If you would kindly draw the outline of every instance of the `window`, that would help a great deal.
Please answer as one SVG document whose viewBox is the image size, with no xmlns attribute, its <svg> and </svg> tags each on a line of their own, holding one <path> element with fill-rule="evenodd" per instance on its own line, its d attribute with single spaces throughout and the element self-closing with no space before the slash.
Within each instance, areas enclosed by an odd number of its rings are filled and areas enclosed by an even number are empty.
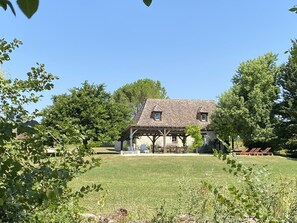
<svg viewBox="0 0 297 223">
<path fill-rule="evenodd" d="M 171 137 L 172 139 L 172 143 L 177 143 L 177 136 L 173 136 Z"/>
<path fill-rule="evenodd" d="M 159 121 L 161 120 L 161 112 L 155 112 L 154 115 L 154 120 Z"/>
<path fill-rule="evenodd" d="M 207 122 L 208 120 L 208 114 L 206 113 L 201 113 L 201 121 Z"/>
<path fill-rule="evenodd" d="M 208 121 L 208 113 L 204 112 L 204 113 L 201 112 L 197 114 L 197 118 L 199 121 L 206 122 Z"/>
</svg>

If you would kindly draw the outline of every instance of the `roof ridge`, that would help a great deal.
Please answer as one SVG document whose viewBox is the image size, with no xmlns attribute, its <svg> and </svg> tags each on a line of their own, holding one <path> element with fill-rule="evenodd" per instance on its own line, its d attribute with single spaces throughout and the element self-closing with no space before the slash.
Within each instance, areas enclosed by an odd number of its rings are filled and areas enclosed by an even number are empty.
<svg viewBox="0 0 297 223">
<path fill-rule="evenodd" d="M 155 98 L 149 98 L 146 100 L 170 100 L 174 101 L 172 100 L 176 101 L 178 100 L 187 101 L 215 101 L 215 99 L 175 99 L 167 98 L 163 99 Z"/>
</svg>

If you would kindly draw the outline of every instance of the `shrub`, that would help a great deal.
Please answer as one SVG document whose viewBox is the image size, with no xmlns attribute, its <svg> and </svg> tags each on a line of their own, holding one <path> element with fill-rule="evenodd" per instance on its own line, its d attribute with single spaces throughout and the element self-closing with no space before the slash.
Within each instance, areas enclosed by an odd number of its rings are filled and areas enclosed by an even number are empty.
<svg viewBox="0 0 297 223">
<path fill-rule="evenodd" d="M 80 219 L 79 214 L 80 208 L 78 204 L 78 199 L 91 191 L 98 191 L 101 189 L 100 185 L 94 185 L 83 187 L 78 191 L 72 191 L 67 184 L 75 177 L 98 165 L 99 161 L 94 159 L 88 160 L 84 158 L 89 153 L 80 147 L 75 148 L 71 150 L 65 148 L 63 141 L 58 149 L 59 157 L 53 158 L 47 156 L 45 150 L 45 146 L 47 135 L 51 133 L 43 126 L 38 125 L 35 119 L 39 117 L 39 112 L 36 110 L 31 113 L 26 110 L 24 106 L 30 103 L 36 103 L 41 96 L 40 93 L 45 90 L 51 90 L 53 86 L 52 82 L 56 77 L 46 72 L 44 66 L 38 64 L 37 67 L 33 67 L 27 75 L 27 80 L 10 79 L 6 79 L 4 75 L 0 75 L 0 222 L 76 222 Z M 20 45 L 21 41 L 15 40 L 11 43 L 7 43 L 4 39 L 0 39 L 0 64 L 10 59 L 9 54 L 12 50 Z M 16 136 L 21 133 L 25 136 L 20 140 Z M 61 140 L 66 136 L 60 136 Z"/>
</svg>

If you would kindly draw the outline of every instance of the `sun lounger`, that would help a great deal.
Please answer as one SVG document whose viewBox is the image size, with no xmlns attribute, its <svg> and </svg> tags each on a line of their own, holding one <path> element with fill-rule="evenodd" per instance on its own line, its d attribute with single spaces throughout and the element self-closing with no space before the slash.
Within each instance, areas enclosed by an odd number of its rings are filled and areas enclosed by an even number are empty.
<svg viewBox="0 0 297 223">
<path fill-rule="evenodd" d="M 248 155 L 258 155 L 256 156 L 260 155 L 260 149 L 262 148 L 255 148 L 255 150 L 254 151 L 250 151 Z"/>
<path fill-rule="evenodd" d="M 233 151 L 233 154 L 236 155 L 245 155 L 243 153 L 247 152 L 248 150 L 248 148 L 243 148 L 242 151 Z"/>
<path fill-rule="evenodd" d="M 269 155 L 273 156 L 273 153 L 269 150 L 272 148 L 268 147 L 262 151 L 259 152 L 259 155 Z"/>
<path fill-rule="evenodd" d="M 238 155 L 251 155 L 255 150 L 256 152 L 257 148 L 252 148 L 251 150 L 247 151 L 243 151 Z"/>
</svg>

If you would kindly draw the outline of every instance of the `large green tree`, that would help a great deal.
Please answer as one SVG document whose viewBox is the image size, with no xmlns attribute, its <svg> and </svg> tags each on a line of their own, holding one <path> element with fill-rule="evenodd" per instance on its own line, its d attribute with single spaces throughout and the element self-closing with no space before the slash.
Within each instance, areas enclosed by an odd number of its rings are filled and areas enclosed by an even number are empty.
<svg viewBox="0 0 297 223">
<path fill-rule="evenodd" d="M 233 84 L 229 92 L 223 94 L 219 99 L 217 110 L 214 116 L 213 123 L 213 129 L 221 135 L 225 137 L 228 135 L 234 136 L 239 135 L 243 140 L 246 146 L 267 146 L 275 137 L 275 122 L 276 120 L 273 112 L 274 104 L 278 97 L 279 89 L 276 83 L 278 72 L 278 68 L 275 63 L 278 57 L 272 53 L 268 53 L 263 56 L 248 61 L 241 64 L 238 69 L 232 80 Z"/>
<path fill-rule="evenodd" d="M 240 126 L 244 123 L 237 121 L 245 117 L 249 113 L 248 109 L 244 106 L 244 97 L 238 97 L 233 90 L 234 89 L 229 89 L 229 90 L 221 94 L 217 103 L 215 112 L 212 115 L 212 121 L 211 125 L 220 139 L 229 140 L 229 138 L 236 139 L 239 133 L 238 129 L 244 129 L 244 126 Z"/>
<path fill-rule="evenodd" d="M 149 79 L 145 78 L 147 79 L 141 79 L 129 84 L 127 84 L 123 86 L 114 92 L 113 97 L 116 102 L 121 105 L 125 111 L 130 113 L 132 118 L 140 109 L 141 109 L 145 102 L 147 98 L 155 98 L 160 99 L 167 98 L 166 92 L 165 88 L 161 85 L 160 81 L 156 81 Z"/>
<path fill-rule="evenodd" d="M 281 101 L 276 105 L 277 110 L 277 114 L 280 120 L 279 130 L 278 133 L 279 137 L 283 140 L 284 145 L 282 146 L 288 149 L 296 149 L 297 143 L 297 41 L 296 40 L 292 41 L 293 45 L 289 51 L 289 57 L 287 62 L 281 66 L 280 70 L 280 74 L 278 82 L 282 90 L 282 94 Z"/>
<path fill-rule="evenodd" d="M 42 126 L 36 125 L 36 120 L 41 115 L 37 110 L 30 112 L 26 109 L 26 105 L 38 102 L 42 92 L 53 88 L 53 81 L 56 77 L 51 74 L 46 72 L 44 65 L 39 64 L 28 72 L 26 80 L 12 79 L 6 78 L 5 75 L 0 75 L 0 222 L 77 222 L 79 219 L 78 198 L 92 189 L 99 190 L 100 186 L 85 187 L 80 191 L 74 192 L 69 188 L 68 184 L 72 179 L 95 165 L 96 162 L 85 161 L 84 156 L 88 154 L 83 150 L 79 148 L 69 151 L 62 147 L 57 148 L 61 156 L 53 159 L 46 155 L 45 141 L 47 132 Z M 0 63 L 10 60 L 10 53 L 22 43 L 17 40 L 9 43 L 2 39 L 0 41 Z M 18 139 L 19 134 L 23 135 L 22 140 Z"/>
<path fill-rule="evenodd" d="M 82 142 L 85 148 L 88 148 L 89 141 L 95 141 L 101 143 L 108 143 L 118 139 L 120 133 L 126 125 L 128 121 L 127 115 L 118 104 L 113 101 L 111 95 L 105 91 L 105 86 L 102 84 L 97 85 L 84 82 L 81 87 L 76 87 L 69 90 L 69 94 L 58 95 L 53 97 L 53 105 L 49 106 L 43 110 L 43 115 L 42 124 L 53 130 L 56 129 L 58 134 L 54 134 L 54 139 L 58 139 L 58 141 L 64 141 L 60 137 L 63 132 L 62 136 L 66 136 L 69 141 L 65 143 L 77 143 Z"/>
</svg>

